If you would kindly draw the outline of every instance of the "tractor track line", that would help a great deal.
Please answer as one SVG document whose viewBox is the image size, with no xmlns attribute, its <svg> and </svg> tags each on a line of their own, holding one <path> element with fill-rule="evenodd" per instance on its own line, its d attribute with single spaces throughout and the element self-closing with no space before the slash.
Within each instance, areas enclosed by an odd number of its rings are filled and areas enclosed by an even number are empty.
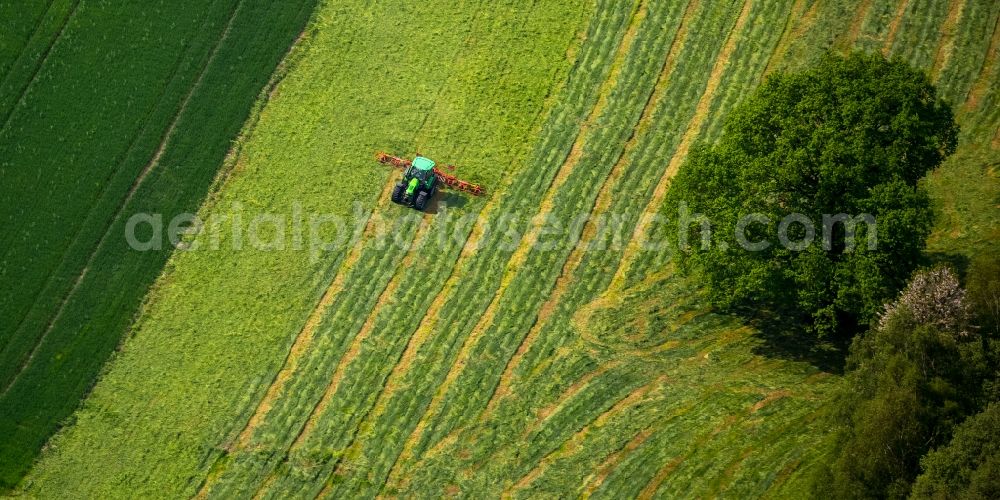
<svg viewBox="0 0 1000 500">
<path fill-rule="evenodd" d="M 805 10 L 805 0 L 795 0 L 786 19 L 786 23 L 781 36 L 769 58 L 763 74 L 765 78 L 776 70 L 778 64 L 784 60 L 793 42 L 801 37 L 815 22 L 818 16 L 820 1 L 815 1 L 808 11 Z"/>
<path fill-rule="evenodd" d="M 624 288 L 625 277 L 632 266 L 643 244 L 647 229 L 645 221 L 654 215 L 662 204 L 672 179 L 680 167 L 708 119 L 710 108 L 741 33 L 746 25 L 754 0 L 744 0 L 743 7 L 737 20 L 728 35 L 724 46 L 719 52 L 699 101 L 682 138 L 656 187 L 650 200 L 643 212 L 630 240 L 626 247 L 615 275 L 612 279 L 608 292 L 617 292 Z"/>
<path fill-rule="evenodd" d="M 1000 17 L 998 15 L 987 53 L 976 79 L 968 93 L 962 108 L 962 114 L 967 114 L 973 112 L 979 105 L 986 93 L 990 91 L 991 76 L 1000 56 Z"/>
<path fill-rule="evenodd" d="M 909 5 L 909 0 L 901 0 L 897 7 L 893 18 L 890 23 L 888 32 L 882 48 L 882 52 L 883 56 L 889 57 L 892 51 L 895 40 L 906 12 Z"/>
<path fill-rule="evenodd" d="M 615 77 L 635 37 L 635 32 L 639 26 L 638 17 L 645 17 L 644 8 L 646 0 L 640 0 L 637 9 L 633 12 L 629 27 L 619 43 L 608 77 L 598 90 L 599 99 L 580 127 L 571 150 L 548 187 L 541 202 L 539 211 L 533 219 L 532 227 L 508 261 L 499 286 L 483 315 L 466 338 L 452 366 L 423 415 L 408 438 L 401 454 L 401 458 L 408 460 L 413 457 L 413 450 L 426 428 L 430 416 L 438 414 L 450 387 L 463 371 L 474 346 L 484 331 L 492 325 L 499 306 L 500 299 L 522 266 L 541 231 L 541 222 L 552 209 L 552 201 L 559 189 L 563 185 L 582 156 L 582 151 L 592 125 L 603 111 L 607 100 L 606 95 L 616 84 Z"/>
<path fill-rule="evenodd" d="M 953 53 L 957 27 L 964 14 L 967 4 L 967 0 L 952 0 L 949 5 L 947 16 L 939 31 L 940 36 L 938 45 L 930 72 L 930 78 L 932 82 L 937 82 L 940 76 L 941 71 L 949 64 Z"/>
<path fill-rule="evenodd" d="M 66 17 L 39 59 L 27 83 L 26 82 L 20 91 L 19 98 L 14 102 L 4 119 L 3 126 L 0 126 L 0 134 L 6 131 L 12 119 L 16 109 L 23 105 L 29 90 L 35 83 L 42 69 L 47 62 L 52 50 L 63 35 L 70 22 L 75 15 L 82 0 L 75 0 Z M 9 71 L 4 77 L 4 82 L 10 74 Z M 34 33 L 28 42 L 34 37 Z"/>
<path fill-rule="evenodd" d="M 61 317 L 71 299 L 79 288 L 98 254 L 110 235 L 115 223 L 122 215 L 125 209 L 132 200 L 139 187 L 153 169 L 157 165 L 172 137 L 180 118 L 184 114 L 191 99 L 195 92 L 200 86 L 206 74 L 214 61 L 220 47 L 231 31 L 232 25 L 243 4 L 243 0 L 239 0 L 232 11 L 226 27 L 213 47 L 209 56 L 201 69 L 197 78 L 186 95 L 152 158 L 133 182 L 125 197 L 118 207 L 104 233 L 91 253 L 81 272 L 77 277 L 73 285 L 64 297 L 54 316 L 52 317 L 27 358 L 22 362 L 15 375 L 4 389 L 0 393 L 0 399 L 13 387 L 23 372 L 31 363 L 41 347 Z"/>
<path fill-rule="evenodd" d="M 534 468 L 505 490 L 502 495 L 505 498 L 510 498 L 515 491 L 524 489 L 537 479 L 553 462 L 562 456 L 568 455 L 579 445 L 579 441 L 594 427 L 600 427 L 617 414 L 629 407 L 639 403 L 656 385 L 664 383 L 667 379 L 667 375 L 662 375 L 634 389 L 594 419 L 579 429 L 556 449 L 545 456 Z"/>
<path fill-rule="evenodd" d="M 109 182 L 120 173 L 121 169 L 135 149 L 136 144 L 143 136 L 150 127 L 150 118 L 162 103 L 163 97 L 171 83 L 177 78 L 178 69 L 183 63 L 190 49 L 185 43 L 185 49 L 178 57 L 173 67 L 167 84 L 163 86 L 154 103 L 150 108 L 142 122 L 142 126 L 132 138 L 124 153 L 120 156 L 121 160 L 116 162 L 117 166 L 106 178 L 96 199 L 98 201 L 105 196 Z M 87 217 L 74 234 L 70 244 L 64 251 L 60 259 L 60 267 L 65 261 L 67 256 L 82 232 L 85 225 L 85 221 L 91 217 L 94 206 L 92 205 L 88 211 Z M 50 276 L 44 287 L 36 296 L 36 302 L 38 296 L 44 295 L 44 290 L 51 286 L 51 282 L 54 277 Z M 12 249 L 8 247 L 0 258 L 1 261 Z M 176 120 L 181 112 L 180 107 L 171 119 Z M 206 26 L 208 18 L 202 23 L 202 27 Z M 10 232 L 15 232 L 12 227 Z M 118 216 L 116 212 L 113 216 Z"/>
<path fill-rule="evenodd" d="M 835 45 L 839 47 L 842 51 L 847 51 L 851 49 L 860 37 L 865 22 L 873 6 L 874 0 L 863 0 L 855 11 L 854 15 L 848 29 L 844 35 L 838 39 Z"/>
<path fill-rule="evenodd" d="M 45 19 L 51 10 L 56 0 L 48 0 L 45 10 L 39 18 L 33 29 L 31 34 L 26 40 L 24 45 L 10 64 L 0 77 L 0 88 L 5 84 L 10 72 L 20 59 L 25 56 L 25 53 L 32 40 L 39 36 L 40 31 L 44 23 Z"/>
<path fill-rule="evenodd" d="M 29 89 L 37 79 L 37 77 L 48 58 L 50 52 L 65 30 L 70 20 L 74 15 L 81 0 L 77 0 L 67 14 L 60 28 L 55 34 L 40 58 L 28 81 L 20 91 L 18 99 L 11 105 L 0 129 L 0 137 L 12 120 L 15 111 L 25 100 Z M 11 72 L 17 64 L 30 42 L 37 34 L 46 15 L 56 0 L 50 0 L 50 4 L 31 37 L 19 56 L 13 62 L 4 76 L 0 81 L 0 88 L 6 84 Z M 16 227 L 7 227 L 6 232 L 13 235 L 22 225 L 19 220 Z M 2 253 L 0 260 L 4 260 L 14 246 L 8 246 Z"/>
<path fill-rule="evenodd" d="M 64 266 L 85 229 L 90 218 L 95 216 L 94 210 L 107 193 L 111 181 L 120 173 L 122 168 L 135 149 L 137 143 L 149 128 L 151 116 L 155 113 L 156 109 L 161 103 L 168 84 L 164 86 L 156 101 L 156 105 L 151 107 L 144 120 L 141 128 L 132 138 L 116 167 L 105 179 L 96 198 L 96 202 L 89 207 L 86 218 L 79 224 L 68 244 L 63 250 L 60 256 L 58 265 L 48 277 L 43 285 L 34 296 L 31 307 L 28 311 L 19 321 L 14 330 L 14 338 L 18 337 L 22 329 L 38 305 L 39 297 L 46 296 L 60 273 L 60 269 Z M 181 54 L 174 66 L 173 74 L 171 81 L 177 76 L 177 69 L 183 61 L 185 54 Z M 118 212 L 111 214 L 109 226 L 113 224 Z M 14 247 L 9 247 L 0 258 L 2 260 Z M 52 326 L 46 323 L 46 330 Z M 67 295 L 63 295 L 63 300 L 67 300 Z M 12 228 L 12 232 L 18 230 Z M 81 279 L 80 274 L 76 278 Z M 96 248 L 91 252 L 96 252 Z"/>
<path fill-rule="evenodd" d="M 690 0 L 686 7 L 652 92 L 633 131 L 615 165 L 604 182 L 592 208 L 590 214 L 601 214 L 607 211 L 611 204 L 612 191 L 624 174 L 633 150 L 645 136 L 666 91 L 667 84 L 676 66 L 678 54 L 686 42 L 690 20 L 700 4 L 700 0 Z M 575 281 L 575 274 L 591 241 L 596 235 L 597 227 L 592 223 L 588 223 L 585 227 L 580 239 L 567 259 L 549 297 L 541 306 L 535 322 L 513 356 L 509 361 L 479 421 L 484 421 L 495 411 L 497 404 L 509 394 L 514 373 L 526 353 L 535 342 L 571 284 Z"/>
<path fill-rule="evenodd" d="M 80 0 L 76 0 L 75 5 L 71 7 L 59 29 L 49 36 L 53 37 L 40 57 L 36 61 L 36 66 L 32 71 L 32 75 L 18 93 L 18 98 L 12 104 L 3 121 L 4 125 L 0 127 L 0 136 L 6 127 L 19 103 L 24 100 L 28 89 L 36 78 L 40 69 L 56 41 L 61 35 L 73 14 Z M 8 83 L 7 81 L 14 69 L 22 58 L 29 57 L 25 54 L 33 40 L 40 36 L 40 31 L 56 0 L 49 0 L 45 10 L 39 18 L 31 34 L 27 39 L 24 45 L 0 78 L 0 91 Z M 22 225 L 17 223 L 16 227 L 12 225 L 5 230 L 6 234 L 15 234 Z M 4 260 L 12 248 L 10 246 L 0 251 L 0 261 Z M 15 330 L 20 328 L 20 324 Z"/>
</svg>

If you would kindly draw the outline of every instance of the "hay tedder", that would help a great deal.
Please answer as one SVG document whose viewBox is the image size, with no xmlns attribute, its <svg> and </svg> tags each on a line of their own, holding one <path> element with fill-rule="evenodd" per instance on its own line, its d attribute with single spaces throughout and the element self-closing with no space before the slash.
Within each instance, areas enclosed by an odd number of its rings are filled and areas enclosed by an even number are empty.
<svg viewBox="0 0 1000 500">
<path fill-rule="evenodd" d="M 423 211 L 433 196 L 441 186 L 479 196 L 485 195 L 485 191 L 480 185 L 461 180 L 437 167 L 435 162 L 423 156 L 417 156 L 412 161 L 390 155 L 381 152 L 376 154 L 377 161 L 403 170 L 403 176 L 393 189 L 391 199 L 395 203 L 412 207 L 419 211 Z M 454 166 L 444 167 L 450 171 L 454 171 Z"/>
</svg>

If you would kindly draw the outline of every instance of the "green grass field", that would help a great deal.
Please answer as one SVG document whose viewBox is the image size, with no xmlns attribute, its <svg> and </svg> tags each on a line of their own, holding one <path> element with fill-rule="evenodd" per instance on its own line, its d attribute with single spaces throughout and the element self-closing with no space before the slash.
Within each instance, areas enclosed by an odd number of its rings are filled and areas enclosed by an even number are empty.
<svg viewBox="0 0 1000 500">
<path fill-rule="evenodd" d="M 56 0 L 21 8 L 4 2 L 4 22 L 12 26 L 0 54 L 0 169 L 4 191 L 0 207 L 5 232 L 0 249 L 0 445 L 0 485 L 13 485 L 25 472 L 48 437 L 72 413 L 127 330 L 148 289 L 162 269 L 171 248 L 142 253 L 131 251 L 123 237 L 126 220 L 136 212 L 160 212 L 166 217 L 198 208 L 261 90 L 309 16 L 314 2 L 306 0 L 289 3 L 280 8 L 253 1 L 100 3 Z"/>
<path fill-rule="evenodd" d="M 293 248 L 174 252 L 132 323 L 119 317 L 109 324 L 132 325 L 126 342 L 105 367 L 97 385 L 46 449 L 19 489 L 31 496 L 306 497 L 475 495 L 644 497 L 801 495 L 802 478 L 829 452 L 820 414 L 840 377 L 763 331 L 710 310 L 699 286 L 674 272 L 668 251 L 643 249 L 640 239 L 662 237 L 656 229 L 636 231 L 642 216 L 658 214 L 672 177 L 694 144 L 718 138 L 725 115 L 771 72 L 802 67 L 828 50 L 878 50 L 924 69 L 956 111 L 963 132 L 958 152 L 927 179 L 939 216 L 928 253 L 957 261 L 996 247 L 1000 233 L 1000 6 L 989 0 L 844 0 L 718 1 L 621 0 L 454 2 L 320 2 L 307 31 L 286 59 L 280 83 L 259 100 L 199 216 L 221 218 L 221 245 L 228 248 L 256 214 L 297 212 L 363 216 L 354 240 L 319 252 Z M 371 160 L 376 150 L 422 154 L 460 166 L 459 175 L 489 187 L 488 198 L 445 197 L 438 212 L 403 219 L 391 230 L 410 245 L 380 245 L 378 221 L 412 213 L 388 202 L 388 190 L 399 175 Z M 497 225 L 508 213 L 568 227 L 572 242 L 532 227 L 511 245 L 488 244 L 495 235 L 459 223 L 448 215 L 470 215 Z M 36 34 L 19 33 L 0 49 L 0 68 L 28 67 L 24 54 L 47 33 L 54 14 L 23 11 L 40 27 Z M 573 224 L 578 215 L 622 214 L 620 238 L 598 223 Z M 194 152 L 207 134 L 198 123 L 176 126 Z M 164 179 L 137 201 L 171 196 L 177 183 Z M 96 306 L 97 288 L 82 288 L 77 319 Z M 80 359 L 82 351 L 60 346 L 40 359 Z M 3 308 L 31 311 L 40 301 L 3 302 Z M 204 232 L 192 241 L 207 247 L 212 235 Z M 316 234 L 332 240 L 335 228 L 323 227 Z M 113 277 L 140 273 L 118 268 Z M 443 246 L 426 244 L 451 234 Z"/>
</svg>

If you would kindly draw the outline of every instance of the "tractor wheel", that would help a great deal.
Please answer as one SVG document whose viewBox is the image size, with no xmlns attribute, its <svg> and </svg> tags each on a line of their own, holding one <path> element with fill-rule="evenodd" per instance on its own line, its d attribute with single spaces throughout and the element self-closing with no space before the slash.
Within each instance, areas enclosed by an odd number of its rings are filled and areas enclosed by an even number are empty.
<svg viewBox="0 0 1000 500">
<path fill-rule="evenodd" d="M 398 204 L 402 204 L 405 190 L 406 187 L 405 184 L 400 182 L 394 188 L 391 195 L 391 202 Z"/>
<path fill-rule="evenodd" d="M 429 198 L 427 191 L 421 191 L 417 196 L 414 204 L 414 208 L 419 211 L 424 211 L 427 205 Z"/>
</svg>

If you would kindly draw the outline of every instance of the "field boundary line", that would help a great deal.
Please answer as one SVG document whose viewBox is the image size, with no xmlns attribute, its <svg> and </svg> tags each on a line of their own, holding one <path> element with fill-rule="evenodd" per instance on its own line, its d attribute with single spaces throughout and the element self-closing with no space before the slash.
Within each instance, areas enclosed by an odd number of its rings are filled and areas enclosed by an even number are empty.
<svg viewBox="0 0 1000 500">
<path fill-rule="evenodd" d="M 990 87 L 990 79 L 995 67 L 998 63 L 998 57 L 1000 57 L 1000 17 L 998 15 L 987 53 L 979 72 L 974 82 L 967 95 L 962 108 L 962 114 L 967 114 L 973 111 L 977 108 L 985 93 L 989 91 Z"/>
<path fill-rule="evenodd" d="M 474 346 L 483 332 L 492 324 L 498 308 L 500 300 L 510 283 L 520 270 L 541 230 L 537 222 L 544 219 L 544 215 L 550 213 L 552 208 L 552 200 L 582 156 L 582 150 L 592 125 L 603 110 L 607 100 L 605 95 L 616 83 L 615 76 L 634 39 L 635 31 L 642 22 L 638 19 L 640 15 L 644 18 L 645 0 L 639 0 L 632 14 L 629 27 L 618 45 L 608 77 L 601 85 L 598 91 L 598 99 L 588 116 L 580 126 L 573 145 L 546 191 L 540 204 L 539 212 L 533 218 L 532 226 L 508 261 L 499 286 L 484 313 L 465 339 L 455 360 L 431 401 L 405 443 L 399 458 L 405 460 L 413 459 L 413 450 L 426 428 L 429 416 L 438 414 L 448 390 L 462 372 Z M 394 468 L 401 462 L 398 458 Z"/>
<path fill-rule="evenodd" d="M 953 53 L 957 27 L 965 12 L 967 5 L 967 0 L 951 0 L 946 18 L 939 30 L 939 43 L 934 57 L 932 66 L 929 72 L 931 81 L 936 83 L 939 78 L 941 72 L 949 64 Z"/>
<path fill-rule="evenodd" d="M 153 157 L 144 168 L 133 182 L 125 197 L 115 211 L 105 231 L 94 247 L 83 268 L 70 289 L 66 294 L 27 358 L 21 364 L 17 371 L 8 384 L 0 393 L 0 399 L 15 385 L 20 376 L 31 363 L 44 342 L 60 319 L 70 301 L 89 272 L 91 265 L 110 235 L 115 223 L 121 217 L 124 210 L 132 200 L 139 187 L 148 175 L 158 163 L 171 139 L 177 124 L 195 92 L 200 86 L 220 47 L 231 31 L 232 25 L 245 0 L 238 0 L 227 23 L 226 27 L 213 47 L 209 56 L 174 116 Z"/>
<path fill-rule="evenodd" d="M 906 12 L 909 6 L 910 0 L 900 0 L 899 4 L 898 4 L 893 18 L 889 25 L 889 30 L 883 43 L 882 52 L 881 50 L 883 56 L 889 57 L 892 51 L 894 43 Z"/>
<path fill-rule="evenodd" d="M 874 0 L 864 0 L 858 5 L 847 31 L 837 41 L 835 45 L 843 51 L 849 51 L 856 43 L 860 36 L 866 20 L 873 6 Z M 817 3 L 821 2 L 818 0 Z"/>
<path fill-rule="evenodd" d="M 574 447 L 578 446 L 579 441 L 595 426 L 600 427 L 617 414 L 627 408 L 641 402 L 646 395 L 651 392 L 656 385 L 665 383 L 669 378 L 664 374 L 634 389 L 627 394 L 602 413 L 579 429 L 558 447 L 540 460 L 531 470 L 503 492 L 502 496 L 509 499 L 514 491 L 521 490 L 528 486 L 538 478 L 556 459 L 571 452 Z"/>
<path fill-rule="evenodd" d="M 682 138 L 656 186 L 652 196 L 641 216 L 621 258 L 620 263 L 606 293 L 620 291 L 624 286 L 625 277 L 632 266 L 648 229 L 643 221 L 657 212 L 665 197 L 671 180 L 687 156 L 688 152 L 707 120 L 710 106 L 714 98 L 740 35 L 747 23 L 754 0 L 744 0 L 741 12 L 717 57 L 699 101 Z"/>
<path fill-rule="evenodd" d="M 641 138 L 645 136 L 666 91 L 667 84 L 676 66 L 678 54 L 686 43 L 690 18 L 700 5 L 700 0 L 690 0 L 687 4 L 659 74 L 639 120 L 626 143 L 622 153 L 603 184 L 590 213 L 603 213 L 611 204 L 612 191 L 624 174 L 625 168 L 630 162 L 631 154 Z M 497 386 L 479 420 L 484 421 L 495 411 L 497 404 L 508 395 L 513 380 L 514 372 L 547 323 L 571 283 L 576 282 L 574 274 L 582 261 L 584 252 L 596 234 L 597 229 L 593 223 L 588 222 L 579 240 L 567 259 L 549 297 L 541 306 L 535 322 L 513 356 L 508 362 Z"/>
<path fill-rule="evenodd" d="M 82 0 L 75 0 L 66 17 L 39 59 L 29 79 L 21 89 L 18 99 L 14 101 L 4 120 L 3 124 L 0 128 L 0 134 L 7 129 L 15 113 L 16 109 L 22 105 L 27 97 L 27 93 L 37 80 L 39 74 L 47 62 L 52 50 L 62 37 L 70 22 L 77 12 Z M 5 82 L 10 73 L 9 69 L 3 79 Z M 37 32 L 38 27 L 36 27 L 36 31 L 29 40 L 30 41 Z M 20 59 L 20 53 L 14 64 Z M 50 9 L 54 2 L 50 2 L 49 7 Z"/>
</svg>

